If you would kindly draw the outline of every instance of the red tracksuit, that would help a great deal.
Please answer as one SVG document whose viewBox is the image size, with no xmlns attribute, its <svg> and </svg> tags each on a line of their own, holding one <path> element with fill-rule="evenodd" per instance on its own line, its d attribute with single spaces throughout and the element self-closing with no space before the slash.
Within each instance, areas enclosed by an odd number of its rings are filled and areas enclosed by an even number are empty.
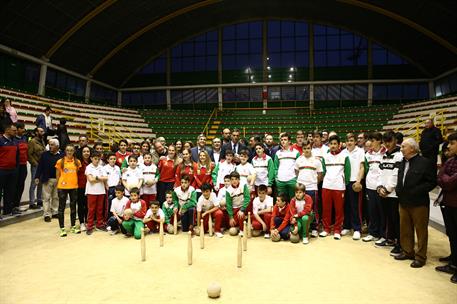
<svg viewBox="0 0 457 304">
<path fill-rule="evenodd" d="M 273 208 L 273 210 L 270 223 L 270 229 L 275 229 L 275 227 L 278 231 L 282 231 L 289 223 L 290 217 L 289 204 L 286 204 L 284 207 L 280 208 L 276 203 Z M 281 225 L 277 227 L 276 226 L 274 221 L 277 217 L 283 219 Z"/>
<path fill-rule="evenodd" d="M 193 181 L 192 186 L 196 189 L 200 189 L 203 184 L 206 183 L 213 185 L 212 177 L 211 174 L 214 168 L 214 164 L 211 164 L 211 168 L 209 170 L 205 167 L 200 167 L 199 163 L 194 163 L 193 174 Z"/>
</svg>

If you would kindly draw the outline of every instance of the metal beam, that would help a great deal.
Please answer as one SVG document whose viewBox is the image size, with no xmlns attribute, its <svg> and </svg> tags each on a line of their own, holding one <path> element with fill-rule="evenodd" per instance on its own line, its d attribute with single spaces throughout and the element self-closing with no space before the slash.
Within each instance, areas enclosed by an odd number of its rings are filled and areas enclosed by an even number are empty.
<svg viewBox="0 0 457 304">
<path fill-rule="evenodd" d="M 366 2 L 357 0 L 336 0 L 339 2 L 347 4 L 352 6 L 356 6 L 364 9 L 372 11 L 390 18 L 396 21 L 404 24 L 423 34 L 436 42 L 452 52 L 452 53 L 457 54 L 457 47 L 451 43 L 447 40 L 436 34 L 430 30 L 419 24 L 405 17 L 393 12 Z"/>
<path fill-rule="evenodd" d="M 162 24 L 172 19 L 197 9 L 221 2 L 223 0 L 205 0 L 186 7 L 182 8 L 156 20 L 139 30 L 130 36 L 118 45 L 102 58 L 92 69 L 89 74 L 93 75 L 109 60 L 114 56 L 121 50 L 144 34 L 152 30 Z"/>
<path fill-rule="evenodd" d="M 45 57 L 50 58 L 68 39 L 82 27 L 104 10 L 113 4 L 118 0 L 106 0 L 101 4 L 85 16 L 74 25 L 62 36 L 54 44 L 47 52 Z"/>
</svg>

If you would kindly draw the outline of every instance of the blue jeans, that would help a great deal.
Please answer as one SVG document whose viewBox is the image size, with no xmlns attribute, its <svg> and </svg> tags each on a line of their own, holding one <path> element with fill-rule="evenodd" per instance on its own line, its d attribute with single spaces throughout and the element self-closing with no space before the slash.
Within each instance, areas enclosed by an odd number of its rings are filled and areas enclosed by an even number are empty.
<svg viewBox="0 0 457 304">
<path fill-rule="evenodd" d="M 119 229 L 119 225 L 120 226 L 118 221 L 116 217 L 114 216 L 110 216 L 108 220 L 107 221 L 107 226 L 111 227 L 111 230 L 114 231 Z"/>
<path fill-rule="evenodd" d="M 287 240 L 289 239 L 289 235 L 290 225 L 288 225 L 281 231 L 279 231 L 279 233 L 282 239 Z M 275 217 L 274 219 L 275 227 L 279 227 L 282 223 L 283 222 L 283 218 L 279 217 Z"/>
<path fill-rule="evenodd" d="M 42 204 L 42 186 L 41 181 L 38 186 L 35 184 L 34 180 L 37 168 L 37 166 L 32 166 L 31 164 L 31 182 L 29 190 L 29 203 L 32 204 L 39 203 L 37 204 Z M 35 189 L 37 189 L 36 198 L 36 202 L 35 199 Z"/>
</svg>

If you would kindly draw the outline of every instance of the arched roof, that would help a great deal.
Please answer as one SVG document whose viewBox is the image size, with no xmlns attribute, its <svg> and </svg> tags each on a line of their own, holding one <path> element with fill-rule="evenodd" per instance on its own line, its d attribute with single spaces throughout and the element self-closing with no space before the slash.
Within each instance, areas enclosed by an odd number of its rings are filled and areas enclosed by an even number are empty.
<svg viewBox="0 0 457 304">
<path fill-rule="evenodd" d="M 130 75 L 151 58 L 177 42 L 201 32 L 239 21 L 270 18 L 295 19 L 338 26 L 356 32 L 373 39 L 394 50 L 417 65 L 431 78 L 457 66 L 457 2 L 438 0 L 429 1 L 417 0 L 390 1 L 326 0 L 315 1 L 295 0 L 229 0 L 207 0 L 203 1 L 187 0 L 173 1 L 165 0 L 145 1 L 108 0 L 48 1 L 10 0 L 3 4 L 0 16 L 0 43 L 40 58 L 45 57 L 53 63 L 118 87 Z"/>
</svg>

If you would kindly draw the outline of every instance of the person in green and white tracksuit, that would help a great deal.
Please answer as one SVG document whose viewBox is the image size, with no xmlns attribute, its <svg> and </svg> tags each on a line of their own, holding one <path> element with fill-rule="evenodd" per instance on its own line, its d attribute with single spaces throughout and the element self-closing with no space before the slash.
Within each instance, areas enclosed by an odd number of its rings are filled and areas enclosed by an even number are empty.
<svg viewBox="0 0 457 304">
<path fill-rule="evenodd" d="M 274 174 L 276 182 L 277 190 L 278 194 L 285 193 L 290 198 L 294 197 L 294 194 L 296 183 L 297 178 L 294 171 L 295 167 L 295 163 L 298 158 L 300 154 L 297 150 L 293 149 L 290 145 L 290 135 L 287 133 L 282 133 L 280 136 L 281 149 L 277 151 L 275 155 L 274 162 Z"/>
</svg>

